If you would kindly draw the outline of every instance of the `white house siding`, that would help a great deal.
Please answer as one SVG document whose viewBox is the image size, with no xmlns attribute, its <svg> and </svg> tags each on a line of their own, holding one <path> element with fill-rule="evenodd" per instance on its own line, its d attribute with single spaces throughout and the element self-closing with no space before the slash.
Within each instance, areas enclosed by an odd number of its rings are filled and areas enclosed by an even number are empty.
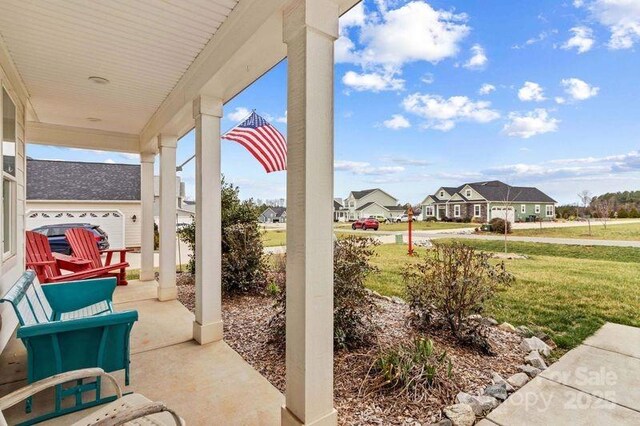
<svg viewBox="0 0 640 426">
<path fill-rule="evenodd" d="M 370 216 L 381 215 L 388 218 L 391 217 L 390 212 L 386 209 L 377 204 L 373 204 L 366 207 L 365 209 L 358 211 L 358 218 L 366 218 Z"/>
<path fill-rule="evenodd" d="M 16 254 L 6 259 L 0 258 L 0 295 L 4 295 L 15 282 L 24 270 L 24 251 L 25 201 L 25 171 L 26 167 L 25 154 L 25 112 L 26 94 L 19 85 L 17 77 L 7 65 L 9 61 L 4 51 L 0 45 L 0 85 L 4 86 L 16 105 L 16 203 Z M 0 305 L 0 352 L 4 349 L 17 324 L 17 319 L 10 304 L 4 303 Z M 3 123 L 0 119 L 0 131 Z"/>
<path fill-rule="evenodd" d="M 388 195 L 381 191 L 375 191 L 363 197 L 358 200 L 358 205 L 361 206 L 369 202 L 375 202 L 382 206 L 395 206 L 398 200 Z"/>
<path fill-rule="evenodd" d="M 140 202 L 115 202 L 107 201 L 103 202 L 77 201 L 49 201 L 29 200 L 26 204 L 26 212 L 50 210 L 59 211 L 117 211 L 122 213 L 124 221 L 124 245 L 127 247 L 140 247 L 141 243 L 141 206 Z M 100 225 L 100 217 L 89 220 L 85 220 L 89 223 Z M 134 223 L 132 217 L 136 215 L 136 222 Z M 112 242 L 112 248 L 120 248 L 115 246 Z M 78 222 L 85 222 L 84 220 L 78 220 Z M 29 221 L 27 218 L 27 225 Z M 109 232 L 105 229 L 108 234 Z"/>
</svg>

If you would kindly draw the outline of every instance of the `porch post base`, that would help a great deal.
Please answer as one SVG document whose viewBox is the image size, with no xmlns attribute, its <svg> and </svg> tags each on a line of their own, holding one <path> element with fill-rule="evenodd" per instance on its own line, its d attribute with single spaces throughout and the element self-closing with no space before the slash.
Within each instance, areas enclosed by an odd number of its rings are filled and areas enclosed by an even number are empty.
<svg viewBox="0 0 640 426">
<path fill-rule="evenodd" d="M 202 345 L 213 342 L 219 341 L 223 339 L 223 322 L 219 321 L 214 323 L 209 323 L 203 325 L 194 320 L 193 327 L 193 337 L 198 343 Z"/>
<path fill-rule="evenodd" d="M 139 281 L 154 281 L 155 279 L 155 275 L 154 271 L 142 271 L 140 272 Z"/>
<path fill-rule="evenodd" d="M 158 300 L 161 301 L 166 301 L 173 300 L 177 299 L 178 294 L 177 293 L 177 289 L 176 285 L 171 287 L 158 287 Z"/>
<path fill-rule="evenodd" d="M 281 406 L 281 425 L 284 426 L 333 426 L 337 425 L 337 410 L 334 409 L 330 412 L 324 416 L 311 422 L 305 423 L 302 421 L 285 406 Z"/>
</svg>

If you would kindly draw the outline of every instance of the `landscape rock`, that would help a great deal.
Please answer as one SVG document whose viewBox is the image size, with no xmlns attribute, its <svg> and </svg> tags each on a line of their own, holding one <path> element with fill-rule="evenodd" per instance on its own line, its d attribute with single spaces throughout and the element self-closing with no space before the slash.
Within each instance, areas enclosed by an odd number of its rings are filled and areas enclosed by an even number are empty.
<svg viewBox="0 0 640 426">
<path fill-rule="evenodd" d="M 494 408 L 498 406 L 499 404 L 498 400 L 494 397 L 486 395 L 477 396 L 469 394 L 464 392 L 457 393 L 456 400 L 457 402 L 467 404 L 471 406 L 476 416 L 483 416 Z"/>
<path fill-rule="evenodd" d="M 495 384 L 489 385 L 485 388 L 484 393 L 485 395 L 493 397 L 500 400 L 505 401 L 508 395 L 507 390 L 505 383 L 501 383 L 499 384 Z"/>
<path fill-rule="evenodd" d="M 547 366 L 544 360 L 540 354 L 539 352 L 534 350 L 529 353 L 525 358 L 525 362 L 528 364 L 541 370 L 546 370 Z"/>
<path fill-rule="evenodd" d="M 394 303 L 399 304 L 403 304 L 405 303 L 403 299 L 399 297 L 395 296 L 392 296 L 390 300 Z"/>
<path fill-rule="evenodd" d="M 529 328 L 527 326 L 521 325 L 516 328 L 516 330 L 518 333 L 519 334 L 526 337 L 530 337 L 534 335 L 533 331 Z"/>
<path fill-rule="evenodd" d="M 431 424 L 430 426 L 451 426 L 454 424 L 448 419 L 443 419 L 436 423 Z"/>
<path fill-rule="evenodd" d="M 453 426 L 472 426 L 475 422 L 476 417 L 472 408 L 469 404 L 459 403 L 444 408 L 444 413 L 447 418 L 450 419 Z"/>
<path fill-rule="evenodd" d="M 498 323 L 496 319 L 489 317 L 487 317 L 482 320 L 483 324 L 487 326 L 494 326 L 498 325 Z"/>
<path fill-rule="evenodd" d="M 534 367 L 530 365 L 519 365 L 518 367 L 522 372 L 527 374 L 530 378 L 536 377 L 540 372 L 541 374 L 542 370 L 538 368 Z"/>
<path fill-rule="evenodd" d="M 499 374 L 495 372 L 491 372 L 491 379 L 493 384 L 504 384 L 507 391 L 510 392 L 514 391 L 514 388 Z"/>
<path fill-rule="evenodd" d="M 525 385 L 529 380 L 529 378 L 527 374 L 523 372 L 519 373 L 517 373 L 513 375 L 507 379 L 507 382 L 516 389 L 518 389 Z"/>
<path fill-rule="evenodd" d="M 516 330 L 514 326 L 509 323 L 505 322 L 504 322 L 498 326 L 500 329 L 506 331 L 511 332 L 515 332 Z"/>
<path fill-rule="evenodd" d="M 529 352 L 532 351 L 537 351 L 545 356 L 549 356 L 551 352 L 551 348 L 543 341 L 537 337 L 533 336 L 533 337 L 523 339 L 520 346 L 522 350 Z"/>
<path fill-rule="evenodd" d="M 485 414 L 497 407 L 499 405 L 499 401 L 494 397 L 486 395 L 483 395 L 475 397 L 482 410 L 482 413 Z"/>
</svg>

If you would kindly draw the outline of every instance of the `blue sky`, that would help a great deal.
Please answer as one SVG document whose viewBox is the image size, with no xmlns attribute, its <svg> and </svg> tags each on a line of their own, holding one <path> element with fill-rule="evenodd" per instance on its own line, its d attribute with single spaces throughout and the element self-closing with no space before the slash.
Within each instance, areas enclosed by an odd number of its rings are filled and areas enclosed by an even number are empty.
<svg viewBox="0 0 640 426">
<path fill-rule="evenodd" d="M 536 186 L 561 202 L 577 202 L 577 193 L 586 189 L 596 194 L 608 191 L 640 189 L 640 85 L 637 80 L 640 73 L 640 0 L 546 0 L 420 1 L 366 0 L 341 18 L 340 38 L 336 43 L 335 89 L 335 196 L 344 197 L 352 190 L 379 186 L 405 202 L 418 202 L 439 187 L 496 178 L 514 185 Z M 286 60 L 225 105 L 224 130 L 233 126 L 253 108 L 286 134 Z M 285 172 L 265 174 L 261 166 L 240 146 L 231 141 L 222 141 L 222 169 L 228 180 L 240 186 L 242 196 L 266 199 L 285 197 Z M 28 154 L 35 158 L 88 160 L 84 151 L 29 145 Z M 91 152 L 91 161 L 137 162 L 136 156 Z M 188 134 L 179 143 L 178 162 L 194 153 L 193 134 Z M 182 173 L 189 194 L 193 196 L 194 170 L 192 162 Z"/>
</svg>

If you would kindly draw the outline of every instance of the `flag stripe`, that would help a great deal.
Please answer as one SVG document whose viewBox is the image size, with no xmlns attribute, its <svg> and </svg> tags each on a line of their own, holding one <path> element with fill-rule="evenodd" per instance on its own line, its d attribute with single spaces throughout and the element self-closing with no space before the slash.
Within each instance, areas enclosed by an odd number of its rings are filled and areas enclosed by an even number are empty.
<svg viewBox="0 0 640 426">
<path fill-rule="evenodd" d="M 239 131 L 235 130 L 227 134 L 232 136 L 238 142 L 242 141 L 245 145 L 244 146 L 257 158 L 263 163 L 267 172 L 273 171 L 274 167 L 272 163 L 268 157 L 264 152 L 261 147 L 256 145 L 248 136 L 246 131 Z"/>
<path fill-rule="evenodd" d="M 264 139 L 268 142 L 267 146 L 268 146 L 272 154 L 278 163 L 278 168 L 283 171 L 284 165 L 283 158 L 284 156 L 278 143 L 268 131 L 268 126 L 264 126 L 255 130 L 261 134 Z"/>
<path fill-rule="evenodd" d="M 224 140 L 225 139 L 231 140 L 238 143 L 246 148 L 263 167 L 268 174 L 271 170 L 269 165 L 265 161 L 259 153 L 255 151 L 252 145 L 244 141 L 244 139 L 235 136 L 231 137 L 227 136 L 223 136 Z"/>
<path fill-rule="evenodd" d="M 276 143 L 275 144 L 279 151 L 281 156 L 284 161 L 285 168 L 286 170 L 286 160 L 287 154 L 286 156 L 287 150 L 286 143 L 284 139 L 280 133 L 273 126 L 269 125 L 264 128 L 265 131 L 271 134 Z"/>
<path fill-rule="evenodd" d="M 259 128 L 248 130 L 242 132 L 246 139 L 256 147 L 260 151 L 271 166 L 271 171 L 280 170 L 281 166 L 279 162 L 275 153 L 270 145 L 269 141 L 265 140 L 259 133 Z M 233 132 L 239 132 L 237 130 Z"/>
</svg>

